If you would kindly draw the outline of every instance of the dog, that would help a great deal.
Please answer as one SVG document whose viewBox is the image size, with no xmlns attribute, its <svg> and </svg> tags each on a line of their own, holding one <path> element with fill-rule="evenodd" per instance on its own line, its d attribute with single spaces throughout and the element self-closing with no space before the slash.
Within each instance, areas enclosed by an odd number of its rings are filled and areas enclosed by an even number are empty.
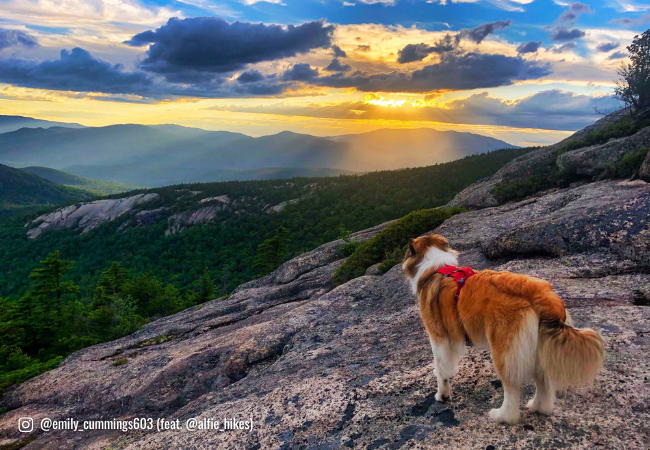
<svg viewBox="0 0 650 450">
<path fill-rule="evenodd" d="M 544 414 L 552 414 L 556 393 L 570 387 L 592 383 L 604 363 L 604 342 L 600 335 L 592 329 L 575 329 L 560 297 L 554 292 L 550 283 L 538 278 L 517 273 L 482 270 L 465 279 L 461 290 L 453 278 L 444 276 L 437 271 L 444 266 L 458 266 L 457 253 L 443 236 L 434 234 L 410 240 L 402 267 L 419 301 L 420 314 L 428 335 L 433 352 L 437 382 L 436 400 L 442 402 L 451 399 L 451 379 L 457 371 L 458 365 L 466 350 L 466 340 L 471 341 L 476 347 L 488 347 L 504 389 L 504 400 L 501 408 L 490 410 L 489 417 L 497 422 L 513 424 L 518 422 L 521 386 L 531 379 L 536 387 L 535 397 L 526 404 L 529 410 Z"/>
</svg>

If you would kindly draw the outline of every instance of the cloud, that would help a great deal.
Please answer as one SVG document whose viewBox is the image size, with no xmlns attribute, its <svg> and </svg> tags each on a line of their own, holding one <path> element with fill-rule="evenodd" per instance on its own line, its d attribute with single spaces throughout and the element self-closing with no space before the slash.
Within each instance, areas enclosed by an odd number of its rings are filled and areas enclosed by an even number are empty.
<svg viewBox="0 0 650 450">
<path fill-rule="evenodd" d="M 611 23 L 620 24 L 626 26 L 633 26 L 645 24 L 650 23 L 650 14 L 644 14 L 637 18 L 624 18 L 614 19 L 609 22 Z"/>
<path fill-rule="evenodd" d="M 401 64 L 424 60 L 428 55 L 433 53 L 440 54 L 456 51 L 459 47 L 461 39 L 466 39 L 475 43 L 479 44 L 488 36 L 511 25 L 511 20 L 501 21 L 485 23 L 474 28 L 462 30 L 455 35 L 447 34 L 432 45 L 423 43 L 417 44 L 408 44 L 398 52 L 398 57 L 397 61 Z"/>
<path fill-rule="evenodd" d="M 598 117 L 594 108 L 607 111 L 619 109 L 622 104 L 608 96 L 592 96 L 557 90 L 547 90 L 525 97 L 513 100 L 508 100 L 491 96 L 486 92 L 474 94 L 468 97 L 455 99 L 445 102 L 395 101 L 390 103 L 393 107 L 380 106 L 380 102 L 360 101 L 324 104 L 317 103 L 305 105 L 283 103 L 256 106 L 242 105 L 217 106 L 211 109 L 255 113 L 305 116 L 323 118 L 416 121 L 432 121 L 445 123 L 504 126 L 519 128 L 532 128 L 554 130 L 576 130 L 593 123 Z M 370 100 L 384 99 L 374 94 L 367 94 Z"/>
<path fill-rule="evenodd" d="M 596 47 L 596 51 L 599 52 L 605 53 L 615 49 L 619 47 L 621 45 L 617 42 L 610 42 L 608 43 L 603 43 L 599 45 Z"/>
<path fill-rule="evenodd" d="M 527 61 L 519 56 L 513 57 L 496 54 L 485 54 L 472 52 L 463 55 L 445 54 L 438 63 L 426 66 L 411 73 L 405 73 L 397 71 L 387 73 L 367 75 L 358 72 L 349 77 L 339 76 L 322 77 L 311 81 L 315 84 L 332 87 L 355 87 L 359 90 L 366 92 L 423 92 L 476 89 L 509 85 L 516 81 L 541 78 L 551 73 L 549 65 L 532 61 Z"/>
<path fill-rule="evenodd" d="M 19 45 L 30 48 L 38 46 L 38 40 L 33 36 L 25 32 L 18 30 L 8 30 L 0 28 L 0 50 L 11 47 Z"/>
<path fill-rule="evenodd" d="M 624 52 L 619 52 L 616 52 L 610 55 L 608 58 L 610 60 L 622 59 L 628 57 L 628 54 Z"/>
<path fill-rule="evenodd" d="M 564 12 L 556 21 L 565 23 L 564 22 L 572 24 L 576 21 L 581 14 L 586 13 L 592 13 L 592 12 L 589 6 L 585 4 L 579 2 L 575 2 L 568 5 L 570 10 Z"/>
<path fill-rule="evenodd" d="M 475 42 L 473 43 L 480 44 L 487 36 L 512 25 L 510 20 L 505 21 L 499 21 L 487 23 L 483 24 L 471 29 L 461 31 L 461 37 L 469 40 Z"/>
<path fill-rule="evenodd" d="M 331 47 L 333 55 L 336 58 L 346 58 L 348 54 L 337 45 L 334 45 Z"/>
<path fill-rule="evenodd" d="M 342 72 L 346 72 L 351 70 L 352 69 L 350 65 L 348 64 L 341 64 L 340 60 L 338 58 L 334 58 L 328 66 L 324 68 L 325 71 Z"/>
<path fill-rule="evenodd" d="M 458 49 L 460 43 L 461 35 L 460 33 L 455 35 L 447 34 L 431 46 L 423 43 L 417 44 L 408 44 L 402 49 L 398 51 L 398 57 L 397 61 L 401 64 L 418 61 L 422 60 L 432 53 L 440 54 L 452 52 Z"/>
<path fill-rule="evenodd" d="M 371 46 L 369 45 L 359 45 L 356 47 L 356 51 L 365 52 L 367 52 L 371 51 Z"/>
<path fill-rule="evenodd" d="M 555 41 L 564 42 L 573 40 L 581 38 L 587 34 L 585 32 L 576 28 L 571 29 L 564 27 L 557 27 L 551 32 L 550 38 Z"/>
<path fill-rule="evenodd" d="M 577 43 L 575 42 L 568 42 L 568 43 L 561 45 L 553 45 L 547 48 L 547 50 L 558 54 L 567 52 L 573 50 L 577 48 Z"/>
<path fill-rule="evenodd" d="M 535 41 L 531 41 L 529 42 L 520 44 L 516 49 L 518 53 L 519 54 L 534 53 L 538 51 L 542 44 L 541 40 L 536 42 Z"/>
<path fill-rule="evenodd" d="M 334 27 L 321 21 L 308 22 L 298 26 L 290 25 L 286 26 L 258 24 L 239 22 L 230 23 L 220 18 L 210 17 L 182 19 L 173 18 L 160 28 L 135 35 L 126 44 L 133 46 L 142 46 L 150 44 L 146 57 L 140 62 L 140 67 L 144 70 L 165 75 L 169 80 L 180 81 L 184 79 L 191 80 L 198 73 L 220 74 L 239 70 L 250 64 L 281 59 L 307 53 L 314 49 L 331 47 L 331 41 Z"/>
<path fill-rule="evenodd" d="M 257 82 L 264 80 L 266 77 L 260 72 L 256 70 L 247 71 L 242 73 L 237 79 L 238 82 L 243 84 Z"/>
<path fill-rule="evenodd" d="M 303 63 L 299 63 L 294 65 L 291 69 L 286 71 L 282 76 L 282 79 L 286 81 L 309 81 L 315 79 L 319 74 L 319 70 L 316 68 L 312 68 L 309 64 Z"/>
<path fill-rule="evenodd" d="M 125 72 L 123 66 L 119 64 L 114 64 L 95 58 L 86 50 L 79 48 L 74 48 L 70 51 L 62 50 L 60 54 L 60 59 L 41 62 L 37 62 L 20 59 L 15 59 L 0 60 L 0 82 L 22 87 L 83 92 L 99 92 L 113 94 L 140 94 L 148 92 L 152 84 L 151 80 L 143 73 L 133 73 Z"/>
</svg>

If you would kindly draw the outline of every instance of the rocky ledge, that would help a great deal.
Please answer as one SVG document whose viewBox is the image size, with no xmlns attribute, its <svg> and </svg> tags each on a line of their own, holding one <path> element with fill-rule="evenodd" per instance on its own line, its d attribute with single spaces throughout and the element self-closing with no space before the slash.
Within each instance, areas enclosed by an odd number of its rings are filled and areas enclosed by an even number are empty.
<svg viewBox="0 0 650 450">
<path fill-rule="evenodd" d="M 90 202 L 77 204 L 59 209 L 47 214 L 42 215 L 25 225 L 28 237 L 32 239 L 39 237 L 45 231 L 66 228 L 75 228 L 84 233 L 93 229 L 105 222 L 110 222 L 131 211 L 138 206 L 156 199 L 160 196 L 155 193 L 133 195 L 129 197 L 114 199 L 103 199 Z"/>
<path fill-rule="evenodd" d="M 549 417 L 523 412 L 520 424 L 510 427 L 489 422 L 486 412 L 502 402 L 502 388 L 487 352 L 471 349 L 453 383 L 454 397 L 450 403 L 436 403 L 433 359 L 415 302 L 398 266 L 382 276 L 363 276 L 335 288 L 330 277 L 341 262 L 337 250 L 342 241 L 333 242 L 288 262 L 271 275 L 242 286 L 228 299 L 213 301 L 146 325 L 141 331 L 119 340 L 87 348 L 68 357 L 59 368 L 30 380 L 0 397 L 0 405 L 9 409 L 0 416 L 0 446 L 20 443 L 26 449 L 94 448 L 131 449 L 190 448 L 289 449 L 382 448 L 646 448 L 650 438 L 650 308 L 636 304 L 649 304 L 650 185 L 644 182 L 599 182 L 551 193 L 517 203 L 456 215 L 438 228 L 461 253 L 461 263 L 476 267 L 518 271 L 547 278 L 563 297 L 578 326 L 591 326 L 603 333 L 608 353 L 604 370 L 591 388 L 570 391 L 558 400 L 555 415 Z M 19 417 L 84 420 L 145 417 L 175 419 L 204 418 L 253 420 L 253 431 L 96 431 L 17 432 Z M 381 226 L 354 236 L 363 241 L 379 231 Z M 534 392 L 529 385 L 521 404 Z"/>
</svg>

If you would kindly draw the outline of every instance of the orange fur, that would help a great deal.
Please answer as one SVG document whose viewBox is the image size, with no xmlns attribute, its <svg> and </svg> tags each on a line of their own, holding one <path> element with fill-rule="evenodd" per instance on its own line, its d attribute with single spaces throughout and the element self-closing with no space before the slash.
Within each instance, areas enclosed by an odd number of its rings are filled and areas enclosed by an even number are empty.
<svg viewBox="0 0 650 450">
<path fill-rule="evenodd" d="M 403 267 L 407 277 L 411 280 L 418 296 L 421 317 L 433 347 L 439 386 L 436 398 L 440 400 L 451 396 L 449 379 L 455 373 L 467 337 L 475 344 L 489 346 L 496 370 L 504 385 L 505 398 L 503 407 L 490 413 L 493 420 L 515 424 L 519 416 L 519 389 L 526 380 L 533 379 L 538 387 L 536 397 L 529 404 L 530 409 L 549 414 L 553 407 L 555 391 L 568 387 L 592 382 L 603 363 L 604 345 L 601 337 L 592 330 L 577 330 L 567 325 L 567 315 L 564 304 L 547 281 L 530 276 L 508 272 L 482 271 L 467 279 L 458 299 L 455 301 L 456 284 L 452 278 L 444 278 L 436 271 L 450 255 L 456 255 L 443 236 L 433 235 L 411 240 Z"/>
</svg>

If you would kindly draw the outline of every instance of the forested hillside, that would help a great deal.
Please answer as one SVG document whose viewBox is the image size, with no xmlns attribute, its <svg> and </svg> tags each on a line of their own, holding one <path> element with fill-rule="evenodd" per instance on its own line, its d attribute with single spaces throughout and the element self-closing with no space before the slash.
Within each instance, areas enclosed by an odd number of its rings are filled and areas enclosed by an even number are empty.
<svg viewBox="0 0 650 450">
<path fill-rule="evenodd" d="M 116 198 L 141 192 L 155 193 L 141 217 L 133 211 L 106 222 L 85 233 L 74 227 L 42 232 L 37 239 L 28 239 L 25 224 L 39 216 L 36 212 L 13 215 L 0 221 L 0 297 L 7 297 L 0 305 L 0 372 L 0 389 L 58 364 L 60 357 L 85 346 L 112 339 L 131 332 L 147 321 L 229 293 L 237 285 L 268 273 L 288 258 L 355 231 L 398 218 L 414 210 L 443 205 L 466 186 L 493 173 L 510 160 L 531 149 L 504 149 L 434 166 L 340 177 L 180 185 L 112 196 Z M 201 209 L 215 212 L 208 221 L 191 221 Z M 347 251 L 355 251 L 351 243 Z"/>
<path fill-rule="evenodd" d="M 6 166 L 0 164 L 0 216 L 9 212 L 36 205 L 58 204 L 73 201 L 88 199 L 92 197 L 90 193 L 77 189 L 56 184 L 33 174 Z"/>
</svg>

